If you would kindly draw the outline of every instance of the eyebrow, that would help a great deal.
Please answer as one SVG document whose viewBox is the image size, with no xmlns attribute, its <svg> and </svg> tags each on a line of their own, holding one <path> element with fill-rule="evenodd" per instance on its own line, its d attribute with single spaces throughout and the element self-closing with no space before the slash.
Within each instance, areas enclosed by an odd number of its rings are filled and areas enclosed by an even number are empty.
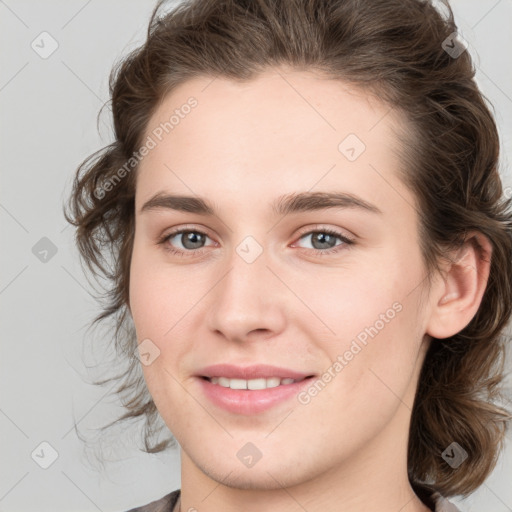
<svg viewBox="0 0 512 512">
<path fill-rule="evenodd" d="M 376 206 L 355 195 L 343 192 L 303 192 L 299 193 L 292 193 L 281 196 L 270 206 L 275 215 L 284 215 L 301 212 L 314 211 L 329 208 L 353 208 L 377 214 L 382 214 L 381 210 Z M 208 216 L 215 216 L 215 208 L 206 200 L 199 197 L 176 195 L 160 192 L 147 201 L 140 209 L 140 213 L 151 210 L 168 209 Z"/>
</svg>

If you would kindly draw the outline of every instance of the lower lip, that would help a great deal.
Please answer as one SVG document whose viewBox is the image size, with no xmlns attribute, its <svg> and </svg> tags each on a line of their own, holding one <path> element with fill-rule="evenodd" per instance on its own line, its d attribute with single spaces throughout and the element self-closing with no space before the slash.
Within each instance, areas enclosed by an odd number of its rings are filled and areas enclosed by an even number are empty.
<svg viewBox="0 0 512 512">
<path fill-rule="evenodd" d="M 216 405 L 230 412 L 238 414 L 251 415 L 257 414 L 265 411 L 296 396 L 301 390 L 310 385 L 313 377 L 309 377 L 298 382 L 260 390 L 238 390 L 224 387 L 213 383 L 203 378 L 199 377 L 200 384 L 205 394 L 210 401 Z"/>
</svg>

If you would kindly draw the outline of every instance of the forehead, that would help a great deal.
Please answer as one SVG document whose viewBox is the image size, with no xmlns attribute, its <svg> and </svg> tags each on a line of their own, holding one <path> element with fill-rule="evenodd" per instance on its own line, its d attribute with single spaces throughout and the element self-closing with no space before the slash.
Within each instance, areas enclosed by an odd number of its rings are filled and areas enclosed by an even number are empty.
<svg viewBox="0 0 512 512">
<path fill-rule="evenodd" d="M 339 188 L 340 184 L 357 189 L 352 191 L 360 193 L 362 188 L 371 188 L 369 179 L 382 185 L 382 176 L 399 167 L 397 134 L 404 127 L 404 120 L 398 111 L 355 86 L 338 80 L 328 79 L 311 71 L 295 71 L 283 68 L 272 68 L 246 82 L 239 82 L 220 77 L 199 77 L 184 82 L 165 97 L 148 123 L 145 136 L 154 138 L 156 145 L 140 163 L 137 187 L 137 203 L 164 186 L 178 189 L 182 192 L 213 193 L 217 190 L 236 193 L 251 190 L 253 194 L 268 194 L 271 187 L 281 192 L 299 188 L 309 189 L 319 183 L 324 188 Z M 368 191 L 369 195 L 394 194 L 389 187 Z M 396 176 L 388 176 L 392 180 L 396 181 Z"/>
<path fill-rule="evenodd" d="M 173 113 L 181 114 L 173 118 L 171 131 L 176 133 L 194 129 L 195 134 L 204 133 L 211 135 L 214 126 L 216 136 L 235 131 L 241 135 L 251 130 L 253 135 L 263 134 L 268 141 L 268 135 L 285 130 L 305 139 L 313 132 L 320 130 L 323 135 L 331 133 L 335 139 L 349 129 L 363 137 L 379 125 L 385 130 L 379 130 L 378 137 L 382 136 L 390 124 L 402 123 L 404 119 L 397 111 L 368 92 L 352 84 L 339 80 L 330 79 L 315 71 L 296 71 L 285 67 L 268 69 L 250 80 L 236 81 L 223 77 L 200 77 L 188 80 L 178 86 L 165 97 L 148 123 L 146 134 L 169 121 Z M 189 108 L 190 97 L 195 99 L 197 106 Z M 200 118 L 200 123 L 194 122 L 194 118 Z M 200 133 L 198 124 L 204 126 Z"/>
</svg>

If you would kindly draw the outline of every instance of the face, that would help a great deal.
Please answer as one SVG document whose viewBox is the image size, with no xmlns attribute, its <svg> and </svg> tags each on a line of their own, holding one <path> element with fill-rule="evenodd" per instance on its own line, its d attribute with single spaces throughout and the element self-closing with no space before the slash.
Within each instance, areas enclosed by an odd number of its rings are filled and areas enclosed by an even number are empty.
<svg viewBox="0 0 512 512">
<path fill-rule="evenodd" d="M 420 251 L 415 198 L 398 177 L 397 134 L 404 123 L 397 113 L 357 88 L 304 71 L 270 69 L 252 81 L 240 84 L 219 78 L 192 79 L 173 91 L 154 113 L 145 135 L 155 143 L 139 165 L 136 190 L 136 226 L 130 278 L 130 305 L 140 345 L 146 355 L 142 365 L 146 383 L 160 413 L 182 448 L 182 456 L 209 478 L 242 488 L 272 488 L 297 484 L 329 470 L 347 471 L 358 464 L 394 453 L 405 454 L 408 426 L 416 385 L 427 342 L 425 331 L 430 306 L 422 301 L 426 273 Z M 220 379 L 229 389 L 202 377 L 246 376 L 255 385 L 276 383 L 266 377 L 284 377 L 287 369 L 297 381 L 262 390 L 235 389 L 245 381 Z M 242 373 L 256 365 L 272 365 L 259 373 Z M 233 374 L 226 368 L 207 370 L 217 364 L 234 365 Z M 188 200 L 165 199 L 169 195 L 193 198 Z"/>
</svg>

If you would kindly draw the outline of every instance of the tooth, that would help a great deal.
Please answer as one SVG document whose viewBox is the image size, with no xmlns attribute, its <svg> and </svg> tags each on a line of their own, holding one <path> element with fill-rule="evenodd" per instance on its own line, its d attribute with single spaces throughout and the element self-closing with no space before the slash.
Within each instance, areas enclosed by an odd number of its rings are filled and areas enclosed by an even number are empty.
<svg viewBox="0 0 512 512">
<path fill-rule="evenodd" d="M 267 378 L 266 381 L 266 387 L 269 388 L 276 387 L 280 385 L 281 379 L 277 377 L 273 377 L 271 378 Z"/>
<path fill-rule="evenodd" d="M 219 377 L 218 380 L 218 384 L 224 387 L 230 387 L 230 379 L 223 377 Z"/>
<path fill-rule="evenodd" d="M 227 388 L 236 389 L 240 389 L 259 390 L 276 387 L 280 385 L 288 385 L 294 383 L 296 380 L 289 378 L 284 378 L 282 379 L 278 377 L 252 379 L 248 380 L 242 379 L 232 379 L 224 377 L 210 377 L 210 382 Z"/>
<path fill-rule="evenodd" d="M 230 379 L 229 383 L 229 387 L 232 389 L 247 389 L 247 381 L 244 379 Z"/>
<path fill-rule="evenodd" d="M 253 390 L 259 390 L 264 389 L 267 387 L 265 378 L 256 378 L 258 379 L 254 379 L 248 380 L 248 389 Z"/>
</svg>

